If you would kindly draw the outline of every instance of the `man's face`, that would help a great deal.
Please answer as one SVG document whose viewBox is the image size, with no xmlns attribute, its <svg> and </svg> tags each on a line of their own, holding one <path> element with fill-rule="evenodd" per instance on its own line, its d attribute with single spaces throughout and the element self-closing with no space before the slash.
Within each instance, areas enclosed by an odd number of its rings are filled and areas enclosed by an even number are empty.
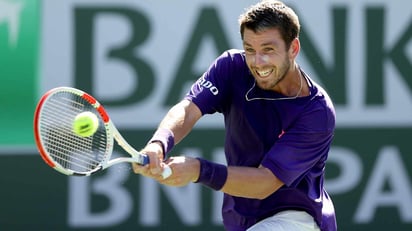
<svg viewBox="0 0 412 231">
<path fill-rule="evenodd" d="M 277 84 L 283 79 L 284 79 L 290 68 L 291 64 L 291 59 L 285 43 L 277 29 L 269 29 L 256 33 L 249 29 L 244 29 L 243 44 L 245 52 L 247 65 L 255 79 L 258 86 L 265 90 L 274 90 L 278 89 Z"/>
</svg>

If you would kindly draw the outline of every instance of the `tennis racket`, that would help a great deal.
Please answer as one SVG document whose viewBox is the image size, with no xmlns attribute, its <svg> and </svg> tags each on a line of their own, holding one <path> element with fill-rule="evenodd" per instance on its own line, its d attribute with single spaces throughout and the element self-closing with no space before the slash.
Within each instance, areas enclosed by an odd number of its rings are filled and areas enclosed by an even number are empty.
<svg viewBox="0 0 412 231">
<path fill-rule="evenodd" d="M 34 132 L 36 145 L 42 158 L 48 165 L 61 173 L 68 175 L 83 176 L 88 176 L 118 163 L 131 162 L 137 163 L 144 166 L 150 162 L 148 156 L 135 150 L 121 135 L 111 120 L 108 114 L 102 105 L 92 96 L 78 89 L 67 87 L 59 87 L 50 90 L 41 97 L 36 108 L 34 118 Z M 97 131 L 92 135 L 88 137 L 83 137 L 74 133 L 73 128 L 73 122 L 77 114 L 88 111 L 93 113 L 97 116 L 99 125 Z M 114 140 L 132 157 L 125 157 L 111 158 L 114 145 Z M 173 171 L 167 165 L 162 174 L 163 178 L 169 177 Z"/>
</svg>

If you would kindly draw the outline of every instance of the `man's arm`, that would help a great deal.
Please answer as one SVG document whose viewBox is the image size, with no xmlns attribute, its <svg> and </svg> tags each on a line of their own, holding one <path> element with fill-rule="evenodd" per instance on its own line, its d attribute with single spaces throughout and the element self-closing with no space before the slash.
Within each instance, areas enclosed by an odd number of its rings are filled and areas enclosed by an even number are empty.
<svg viewBox="0 0 412 231">
<path fill-rule="evenodd" d="M 280 180 L 268 169 L 262 166 L 256 168 L 252 167 L 226 166 L 221 165 L 220 167 L 227 168 L 227 176 L 223 185 L 219 190 L 230 195 L 241 197 L 257 199 L 263 199 L 270 195 L 285 184 Z M 167 164 L 174 170 L 172 176 L 164 180 L 159 180 L 159 182 L 166 185 L 179 187 L 187 185 L 189 183 L 198 181 L 200 172 L 201 164 L 199 159 L 186 156 L 174 156 L 167 160 Z M 212 162 L 207 162 L 213 165 L 220 165 Z M 214 177 L 220 177 L 215 173 Z M 215 179 L 211 179 L 212 182 Z"/>
<path fill-rule="evenodd" d="M 174 140 L 175 144 L 179 143 L 192 129 L 196 122 L 201 118 L 202 114 L 199 108 L 195 104 L 188 100 L 183 100 L 171 108 L 165 117 L 160 123 L 159 128 L 168 129 L 172 131 L 174 135 Z"/>
<path fill-rule="evenodd" d="M 169 131 L 171 136 L 173 134 L 174 144 L 179 143 L 191 130 L 195 124 L 200 118 L 202 114 L 199 108 L 195 104 L 188 100 L 183 100 L 177 104 L 170 109 L 159 125 L 156 134 L 159 131 Z M 162 161 L 166 155 L 165 150 L 165 144 L 159 141 L 154 141 L 146 145 L 141 151 L 145 153 L 149 156 L 150 161 L 149 166 L 144 167 L 136 164 L 132 164 L 134 172 L 138 174 L 147 175 L 149 170 L 151 174 L 158 175 L 162 172 Z"/>
<path fill-rule="evenodd" d="M 221 191 L 231 195 L 236 196 L 257 199 L 264 199 L 283 186 L 283 182 L 276 177 L 270 170 L 266 168 L 261 166 L 259 168 L 228 166 L 228 176 L 226 182 L 221 190 Z"/>
</svg>

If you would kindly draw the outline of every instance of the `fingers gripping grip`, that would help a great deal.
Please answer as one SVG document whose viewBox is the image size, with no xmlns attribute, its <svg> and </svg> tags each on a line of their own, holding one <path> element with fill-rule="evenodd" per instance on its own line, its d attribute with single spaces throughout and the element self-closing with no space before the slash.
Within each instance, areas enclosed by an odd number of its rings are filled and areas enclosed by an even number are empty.
<svg viewBox="0 0 412 231">
<path fill-rule="evenodd" d="M 172 171 L 170 167 L 171 166 L 165 165 L 164 166 L 163 171 L 161 175 L 162 175 L 163 179 L 165 179 L 171 176 L 172 175 Z M 150 160 L 148 156 L 144 154 L 143 153 L 142 158 L 141 165 L 146 165 L 150 163 Z"/>
</svg>

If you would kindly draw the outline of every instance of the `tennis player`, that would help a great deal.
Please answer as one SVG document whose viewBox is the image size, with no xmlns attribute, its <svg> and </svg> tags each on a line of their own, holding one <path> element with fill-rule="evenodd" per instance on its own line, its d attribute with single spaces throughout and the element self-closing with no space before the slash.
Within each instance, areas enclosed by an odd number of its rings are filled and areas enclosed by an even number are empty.
<svg viewBox="0 0 412 231">
<path fill-rule="evenodd" d="M 201 184 L 224 193 L 222 211 L 224 228 L 231 231 L 247 230 L 252 231 L 268 230 L 285 231 L 298 231 L 311 230 L 333 231 L 337 230 L 334 208 L 331 199 L 324 188 L 324 176 L 325 166 L 335 129 L 335 111 L 329 95 L 295 62 L 301 48 L 299 40 L 300 25 L 298 17 L 292 9 L 279 1 L 268 0 L 259 2 L 246 10 L 239 18 L 241 38 L 243 42 L 243 50 L 228 50 L 216 59 L 205 73 L 192 85 L 191 89 L 182 101 L 172 107 L 143 151 L 150 156 L 150 164 L 144 167 L 133 165 L 134 172 L 153 178 L 163 184 L 173 186 L 182 186 L 192 182 Z M 224 147 L 227 165 L 218 164 L 205 159 L 186 156 L 175 156 L 171 157 L 167 155 L 175 144 L 179 143 L 191 130 L 195 124 L 203 115 L 217 113 L 224 114 L 225 130 L 225 140 Z M 162 168 L 167 163 L 173 170 L 172 176 L 164 180 L 160 176 Z"/>
</svg>

